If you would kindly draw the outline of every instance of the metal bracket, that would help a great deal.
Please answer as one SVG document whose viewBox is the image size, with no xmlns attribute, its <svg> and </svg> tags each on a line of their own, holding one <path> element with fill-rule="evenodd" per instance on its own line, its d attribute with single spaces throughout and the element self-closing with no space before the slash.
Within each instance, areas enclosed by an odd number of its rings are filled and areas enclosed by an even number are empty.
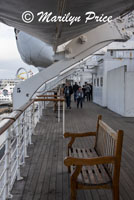
<svg viewBox="0 0 134 200">
<path fill-rule="evenodd" d="M 75 38 L 71 42 L 66 45 L 65 50 L 65 57 L 68 58 L 72 58 L 79 55 L 80 54 L 84 51 L 91 48 L 96 46 L 96 51 L 97 49 L 98 44 L 108 41 L 110 43 L 114 41 L 126 41 L 132 37 L 134 30 L 134 11 L 127 15 L 121 18 L 121 17 L 116 18 L 116 19 L 109 23 L 106 23 L 86 33 L 85 34 Z"/>
</svg>

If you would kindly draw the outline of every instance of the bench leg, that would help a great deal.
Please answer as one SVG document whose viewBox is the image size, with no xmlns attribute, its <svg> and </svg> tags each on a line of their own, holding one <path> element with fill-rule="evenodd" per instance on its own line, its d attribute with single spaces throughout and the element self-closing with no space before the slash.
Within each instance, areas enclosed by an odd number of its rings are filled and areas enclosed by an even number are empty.
<svg viewBox="0 0 134 200">
<path fill-rule="evenodd" d="M 71 169 L 69 165 L 68 169 L 68 173 L 71 173 Z"/>
<path fill-rule="evenodd" d="M 113 186 L 113 200 L 119 200 L 120 199 L 119 196 L 119 186 Z"/>
<path fill-rule="evenodd" d="M 71 180 L 71 200 L 76 200 L 76 182 L 73 180 Z"/>
</svg>

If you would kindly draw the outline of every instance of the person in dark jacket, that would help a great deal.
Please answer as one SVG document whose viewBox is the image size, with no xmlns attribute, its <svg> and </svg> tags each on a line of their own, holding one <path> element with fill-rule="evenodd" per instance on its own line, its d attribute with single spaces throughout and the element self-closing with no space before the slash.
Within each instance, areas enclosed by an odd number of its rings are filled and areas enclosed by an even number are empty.
<svg viewBox="0 0 134 200">
<path fill-rule="evenodd" d="M 66 101 L 67 108 L 70 108 L 71 110 L 71 96 L 73 92 L 73 90 L 72 86 L 68 83 L 67 83 L 64 89 L 64 93 Z"/>
<path fill-rule="evenodd" d="M 86 91 L 86 86 L 84 84 L 82 88 L 83 94 L 83 101 L 85 101 Z"/>
<path fill-rule="evenodd" d="M 90 101 L 90 96 L 91 88 L 89 84 L 87 84 L 86 87 L 86 91 L 87 101 Z"/>
<path fill-rule="evenodd" d="M 93 96 L 92 95 L 93 91 L 93 87 L 91 83 L 90 86 L 90 90 L 91 88 L 90 93 L 90 100 L 93 100 Z"/>
<path fill-rule="evenodd" d="M 77 84 L 77 82 L 75 82 L 75 84 L 73 86 L 74 98 L 75 103 L 76 101 L 76 93 L 79 87 Z"/>
<path fill-rule="evenodd" d="M 77 103 L 77 108 L 79 108 L 79 103 L 82 109 L 83 106 L 83 92 L 81 87 L 80 86 L 76 93 Z"/>
</svg>

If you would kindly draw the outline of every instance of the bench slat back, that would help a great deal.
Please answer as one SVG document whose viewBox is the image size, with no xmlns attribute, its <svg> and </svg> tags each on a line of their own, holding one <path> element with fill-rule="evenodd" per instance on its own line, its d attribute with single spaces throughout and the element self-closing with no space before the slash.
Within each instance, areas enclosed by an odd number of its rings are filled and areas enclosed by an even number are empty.
<svg viewBox="0 0 134 200">
<path fill-rule="evenodd" d="M 101 156 L 119 156 L 119 163 L 121 158 L 121 153 L 117 152 L 117 149 L 123 148 L 121 147 L 123 146 L 117 148 L 118 143 L 119 132 L 114 131 L 113 129 L 109 127 L 106 123 L 101 120 L 102 117 L 100 116 L 98 117 L 97 128 L 97 132 L 95 144 L 95 149 L 98 155 Z M 112 164 L 105 164 L 105 167 L 111 177 L 113 177 L 114 173 L 114 165 Z"/>
</svg>

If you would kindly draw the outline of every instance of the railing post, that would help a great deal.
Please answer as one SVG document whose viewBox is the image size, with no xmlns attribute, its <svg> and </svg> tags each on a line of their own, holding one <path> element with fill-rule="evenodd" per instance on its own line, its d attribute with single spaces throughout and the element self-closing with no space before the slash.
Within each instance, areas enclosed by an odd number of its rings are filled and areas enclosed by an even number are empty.
<svg viewBox="0 0 134 200">
<path fill-rule="evenodd" d="M 35 104 L 34 101 L 32 105 L 31 118 L 31 124 L 32 132 L 33 132 L 36 125 L 35 118 Z"/>
<path fill-rule="evenodd" d="M 39 102 L 40 106 L 39 119 L 41 118 L 42 114 L 42 102 Z"/>
<path fill-rule="evenodd" d="M 44 102 L 44 110 L 46 105 L 45 102 L 44 100 Z M 45 100 L 45 97 L 44 98 Z"/>
<path fill-rule="evenodd" d="M 60 107 L 61 105 L 60 100 L 58 102 L 58 124 L 60 121 Z M 60 87 L 59 88 L 59 89 L 57 93 L 58 97 L 58 99 L 60 99 Z"/>
<path fill-rule="evenodd" d="M 24 131 L 24 157 L 27 158 L 29 157 L 27 153 L 27 114 L 25 110 L 24 117 L 24 128 L 25 126 Z"/>
<path fill-rule="evenodd" d="M 58 102 L 58 124 L 60 121 L 60 100 Z M 60 98 L 59 96 L 58 99 L 60 99 Z"/>
<path fill-rule="evenodd" d="M 39 121 L 39 103 L 36 104 L 36 102 L 33 103 L 33 123 L 34 123 L 34 129 L 38 121 Z M 38 105 L 38 106 L 37 106 Z"/>
<path fill-rule="evenodd" d="M 37 120 L 39 123 L 40 115 L 40 102 L 38 102 L 38 113 Z"/>
<path fill-rule="evenodd" d="M 11 153 L 10 150 L 10 132 L 8 129 L 6 132 L 6 136 L 5 151 L 5 164 L 4 169 L 5 169 L 4 184 L 2 185 L 5 185 L 4 194 L 4 199 L 11 198 L 12 198 L 12 195 L 10 193 L 10 181 L 9 183 L 10 179 L 10 175 L 9 172 L 10 174 L 9 170 L 11 169 L 10 154 Z"/>
<path fill-rule="evenodd" d="M 63 101 L 63 136 L 65 132 L 65 101 Z"/>
<path fill-rule="evenodd" d="M 42 102 L 41 101 L 37 104 L 39 105 L 38 109 L 39 107 L 38 112 L 38 120 L 39 122 L 41 115 L 42 117 Z"/>
<path fill-rule="evenodd" d="M 20 130 L 20 121 L 18 118 L 17 121 L 15 123 L 17 122 L 17 131 L 16 135 L 17 139 L 17 147 L 16 145 L 17 149 L 17 180 L 22 180 L 23 178 L 22 176 L 21 178 L 20 171 L 20 153 L 21 155 L 20 150 L 21 145 L 20 138 L 20 134 L 21 136 L 20 132 L 21 128 Z"/>
<path fill-rule="evenodd" d="M 9 169 L 8 174 L 8 180 L 9 184 L 8 191 L 8 198 L 12 198 L 14 196 L 10 194 L 11 188 L 12 190 L 11 181 L 12 177 L 11 170 L 11 166 L 12 162 L 11 158 L 12 160 L 11 155 L 11 150 L 12 152 L 11 145 L 11 137 L 12 129 L 11 126 L 8 130 L 9 144 L 9 166 L 8 171 Z"/>
<path fill-rule="evenodd" d="M 32 105 L 30 105 L 28 112 L 28 117 L 27 118 L 29 129 L 28 133 L 30 133 L 28 135 L 29 139 L 29 143 L 31 146 L 32 142 Z"/>
<path fill-rule="evenodd" d="M 33 104 L 33 117 L 32 115 L 33 123 L 33 130 L 35 128 L 37 119 L 36 118 L 36 114 L 35 105 L 35 101 Z"/>
</svg>

